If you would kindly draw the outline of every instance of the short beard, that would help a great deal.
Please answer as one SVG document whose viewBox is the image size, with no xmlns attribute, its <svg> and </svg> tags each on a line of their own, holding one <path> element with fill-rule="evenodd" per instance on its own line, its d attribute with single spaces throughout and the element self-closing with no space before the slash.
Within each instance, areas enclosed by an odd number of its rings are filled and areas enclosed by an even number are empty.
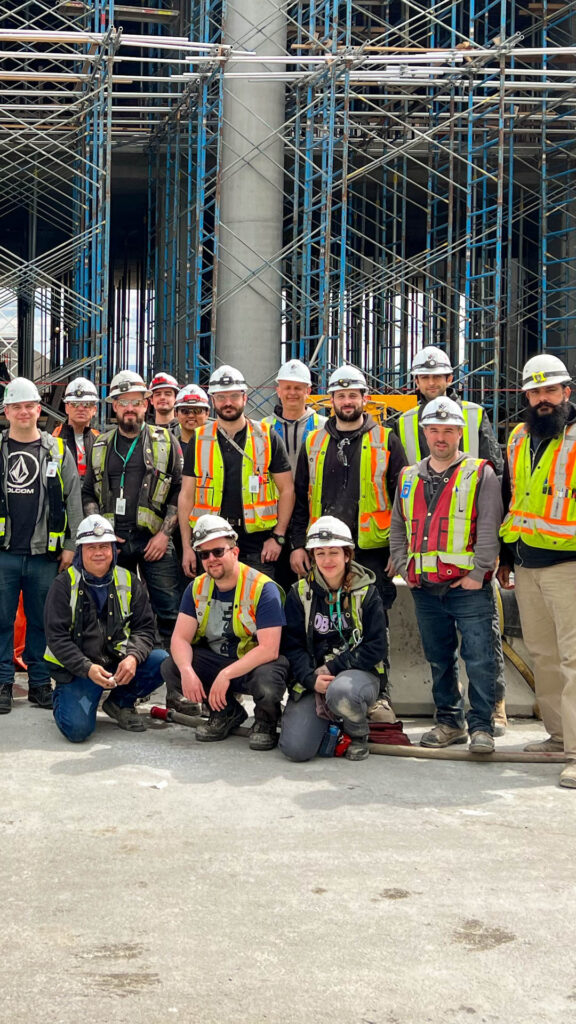
<svg viewBox="0 0 576 1024">
<path fill-rule="evenodd" d="M 343 422 L 347 423 L 351 423 L 356 421 L 360 419 L 363 414 L 363 410 L 362 409 L 352 412 L 337 412 L 336 414 L 337 418 Z"/>
<path fill-rule="evenodd" d="M 216 411 L 219 418 L 226 422 L 234 422 L 240 419 L 244 411 L 243 407 L 242 409 L 231 412 L 224 412 L 217 410 Z"/>
<path fill-rule="evenodd" d="M 556 437 L 562 433 L 566 425 L 570 411 L 568 402 L 564 402 L 560 405 L 555 407 L 551 413 L 543 414 L 538 413 L 537 408 L 529 406 L 526 411 L 524 420 L 530 431 L 545 439 Z"/>
</svg>

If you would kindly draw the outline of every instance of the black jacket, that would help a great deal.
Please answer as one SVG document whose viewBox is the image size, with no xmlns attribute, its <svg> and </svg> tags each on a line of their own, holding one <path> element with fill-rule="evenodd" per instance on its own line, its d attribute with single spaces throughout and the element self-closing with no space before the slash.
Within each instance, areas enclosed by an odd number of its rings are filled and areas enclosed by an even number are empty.
<svg viewBox="0 0 576 1024">
<path fill-rule="evenodd" d="M 307 578 L 307 582 L 312 598 L 312 605 L 308 631 L 305 624 L 305 610 L 298 591 L 298 583 L 294 584 L 289 592 L 285 606 L 286 626 L 283 632 L 282 652 L 288 658 L 295 683 L 299 683 L 309 691 L 313 691 L 316 678 L 315 669 L 325 663 L 333 676 L 347 669 L 358 669 L 374 673 L 377 665 L 387 657 L 386 619 L 381 599 L 374 584 L 375 574 L 353 561 L 351 565 L 352 584 L 349 590 L 341 592 L 341 605 L 344 622 L 343 637 L 336 636 L 336 645 L 316 626 L 324 620 L 329 620 L 328 592 L 322 577 L 312 569 Z M 350 647 L 354 625 L 350 609 L 350 593 L 367 585 L 368 589 L 362 605 L 362 639 L 358 646 Z"/>
<path fill-rule="evenodd" d="M 120 659 L 113 645 L 124 637 L 120 607 L 115 592 L 110 595 L 99 616 L 95 603 L 83 587 L 84 593 L 79 597 L 76 613 L 81 618 L 73 629 L 70 603 L 71 583 L 70 574 L 66 571 L 56 577 L 49 591 L 44 610 L 44 624 L 47 644 L 54 656 L 64 667 L 60 668 L 49 662 L 50 673 L 58 683 L 69 683 L 74 676 L 86 677 L 92 664 L 97 663 L 109 671 L 114 671 Z M 146 660 L 154 645 L 154 618 L 145 589 L 139 579 L 132 573 L 132 584 L 131 610 L 129 618 L 129 637 L 125 653 L 134 656 L 139 664 Z M 74 637 L 80 631 L 81 644 L 76 643 Z"/>
<path fill-rule="evenodd" d="M 75 464 L 77 465 L 77 452 L 74 429 L 69 423 L 65 423 L 58 426 L 53 432 L 53 436 L 57 436 L 61 437 L 74 457 Z M 85 427 L 83 431 L 86 459 L 86 465 L 89 464 L 91 453 L 95 438 L 99 435 L 99 431 L 94 428 L 89 427 Z"/>
<path fill-rule="evenodd" d="M 358 531 L 358 512 L 360 485 L 360 464 L 362 437 L 376 425 L 370 414 L 364 414 L 364 422 L 359 430 L 340 434 L 337 429 L 335 416 L 330 417 L 324 428 L 333 440 L 328 445 L 324 462 L 322 490 L 322 514 L 334 516 L 348 524 L 356 544 Z M 305 444 L 299 454 L 295 479 L 296 502 L 291 522 L 292 548 L 304 548 L 309 519 L 308 489 L 309 485 L 309 464 Z M 393 505 L 398 478 L 401 470 L 407 463 L 403 447 L 395 434 L 391 432 L 389 440 L 390 455 L 386 480 L 390 501 Z M 344 457 L 349 465 L 344 465 L 338 457 L 339 444 L 343 436 L 349 440 L 344 450 Z"/>
</svg>

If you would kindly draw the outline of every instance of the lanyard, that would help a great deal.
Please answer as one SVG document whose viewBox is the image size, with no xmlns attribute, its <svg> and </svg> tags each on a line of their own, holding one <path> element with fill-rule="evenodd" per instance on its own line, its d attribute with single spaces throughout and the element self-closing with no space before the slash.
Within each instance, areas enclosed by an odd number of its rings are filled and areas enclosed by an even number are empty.
<svg viewBox="0 0 576 1024">
<path fill-rule="evenodd" d="M 123 464 L 123 469 L 120 481 L 120 497 L 123 497 L 124 482 L 125 478 L 127 465 L 131 457 L 140 438 L 143 427 L 142 426 L 138 435 L 132 443 L 125 457 L 122 456 L 118 451 L 116 443 L 117 437 L 117 431 L 114 437 L 114 450 L 120 460 Z"/>
<path fill-rule="evenodd" d="M 260 471 L 256 465 L 255 462 L 246 451 L 247 450 L 241 448 L 235 441 L 233 437 L 230 436 L 218 426 L 217 431 L 218 435 L 224 438 L 241 456 L 249 461 L 255 470 Z"/>
</svg>

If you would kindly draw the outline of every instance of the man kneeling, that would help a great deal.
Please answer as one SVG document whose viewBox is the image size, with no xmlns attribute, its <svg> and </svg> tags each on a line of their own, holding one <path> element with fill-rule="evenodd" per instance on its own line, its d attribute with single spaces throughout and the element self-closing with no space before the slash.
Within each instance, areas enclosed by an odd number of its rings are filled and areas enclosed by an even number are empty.
<svg viewBox="0 0 576 1024">
<path fill-rule="evenodd" d="M 72 742 L 82 742 L 95 730 L 97 709 L 104 689 L 111 691 L 101 707 L 123 729 L 134 732 L 144 731 L 146 727 L 135 709 L 135 700 L 147 696 L 162 685 L 160 666 L 167 656 L 164 650 L 154 650 L 154 618 L 144 587 L 134 574 L 116 566 L 116 540 L 112 525 L 103 517 L 94 513 L 82 521 L 77 532 L 77 546 L 72 566 L 55 579 L 48 594 L 45 609 L 45 628 L 47 643 L 45 657 L 56 685 L 53 697 L 53 715 L 60 731 Z"/>
<path fill-rule="evenodd" d="M 288 660 L 279 654 L 282 627 L 285 621 L 280 590 L 266 575 L 240 562 L 237 535 L 230 525 L 220 516 L 207 514 L 198 518 L 193 534 L 193 548 L 206 569 L 185 591 L 171 644 L 171 657 L 163 664 L 162 673 L 169 689 L 181 681 L 183 695 L 190 701 L 208 700 L 211 711 L 208 721 L 200 724 L 196 730 L 196 740 L 206 742 L 223 740 L 247 718 L 247 713 L 233 694 L 239 692 L 250 694 L 255 702 L 255 722 L 250 734 L 249 747 L 254 750 L 269 750 L 276 746 L 278 739 L 277 728 L 288 675 Z"/>
</svg>

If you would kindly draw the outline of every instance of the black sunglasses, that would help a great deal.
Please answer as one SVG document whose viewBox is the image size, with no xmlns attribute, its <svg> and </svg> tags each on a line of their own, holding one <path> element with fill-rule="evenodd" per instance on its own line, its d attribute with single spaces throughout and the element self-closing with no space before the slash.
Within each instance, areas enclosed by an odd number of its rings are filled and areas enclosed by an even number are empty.
<svg viewBox="0 0 576 1024">
<path fill-rule="evenodd" d="M 223 547 L 219 547 L 206 550 L 200 550 L 197 552 L 201 560 L 202 561 L 206 561 L 211 555 L 218 559 L 222 558 L 227 551 L 232 549 L 228 546 Z"/>
</svg>

